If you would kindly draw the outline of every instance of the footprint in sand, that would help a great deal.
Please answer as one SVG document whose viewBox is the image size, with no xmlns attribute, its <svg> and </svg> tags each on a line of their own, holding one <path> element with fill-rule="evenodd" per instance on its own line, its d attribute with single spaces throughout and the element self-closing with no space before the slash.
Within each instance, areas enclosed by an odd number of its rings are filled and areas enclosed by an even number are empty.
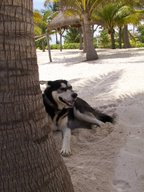
<svg viewBox="0 0 144 192">
<path fill-rule="evenodd" d="M 113 182 L 113 186 L 115 190 L 115 192 L 130 192 L 130 188 L 131 188 L 128 182 L 121 180 L 114 180 Z"/>
</svg>

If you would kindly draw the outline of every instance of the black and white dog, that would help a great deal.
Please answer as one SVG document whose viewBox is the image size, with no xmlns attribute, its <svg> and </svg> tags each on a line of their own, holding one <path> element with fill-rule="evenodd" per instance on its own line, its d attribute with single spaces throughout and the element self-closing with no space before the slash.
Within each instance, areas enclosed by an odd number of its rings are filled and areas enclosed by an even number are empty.
<svg viewBox="0 0 144 192">
<path fill-rule="evenodd" d="M 114 118 L 110 116 L 92 108 L 87 102 L 77 96 L 77 93 L 74 92 L 69 82 L 65 80 L 57 80 L 53 81 L 48 81 L 45 85 L 43 84 L 45 88 L 43 92 L 43 100 L 45 107 L 46 111 L 50 117 L 51 119 L 52 124 L 52 128 L 55 130 L 60 130 L 62 131 L 63 139 L 61 153 L 64 156 L 68 156 L 71 154 L 70 143 L 71 134 L 71 130 L 77 128 L 91 128 L 93 124 L 94 125 L 101 126 L 104 122 L 109 122 L 113 123 L 114 122 Z"/>
</svg>

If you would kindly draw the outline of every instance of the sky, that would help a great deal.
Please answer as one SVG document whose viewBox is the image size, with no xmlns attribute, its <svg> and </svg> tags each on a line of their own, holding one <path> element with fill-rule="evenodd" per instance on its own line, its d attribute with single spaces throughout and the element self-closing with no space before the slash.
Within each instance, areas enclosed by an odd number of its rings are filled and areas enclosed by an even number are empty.
<svg viewBox="0 0 144 192">
<path fill-rule="evenodd" d="M 33 8 L 36 9 L 40 10 L 44 8 L 43 5 L 45 0 L 33 0 Z"/>
<path fill-rule="evenodd" d="M 43 5 L 45 0 L 33 0 L 33 7 L 34 11 L 35 9 L 39 10 L 44 9 L 44 6 Z M 53 35 L 51 35 L 51 39 L 50 43 L 55 44 L 55 40 L 56 42 L 55 37 L 54 35 Z"/>
</svg>

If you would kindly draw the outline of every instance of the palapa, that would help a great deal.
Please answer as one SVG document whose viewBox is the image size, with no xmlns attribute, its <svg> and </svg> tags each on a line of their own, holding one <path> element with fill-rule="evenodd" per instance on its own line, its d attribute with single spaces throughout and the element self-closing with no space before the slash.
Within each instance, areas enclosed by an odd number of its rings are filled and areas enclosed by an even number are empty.
<svg viewBox="0 0 144 192">
<path fill-rule="evenodd" d="M 79 16 L 77 15 L 70 15 L 63 13 L 65 12 L 60 11 L 48 24 L 47 29 L 47 42 L 48 46 L 49 58 L 50 62 L 52 62 L 51 54 L 50 50 L 49 35 L 53 29 L 54 30 L 59 31 L 60 37 L 60 49 L 62 52 L 62 33 L 63 33 L 61 29 L 66 29 L 70 27 L 81 27 L 81 21 Z"/>
<path fill-rule="evenodd" d="M 80 17 L 77 15 L 70 15 L 66 14 L 61 11 L 60 11 L 57 16 L 56 16 L 49 22 L 48 26 L 48 30 L 57 30 L 63 28 L 64 28 L 64 29 L 69 27 L 71 26 L 76 27 L 80 27 L 81 25 Z"/>
</svg>

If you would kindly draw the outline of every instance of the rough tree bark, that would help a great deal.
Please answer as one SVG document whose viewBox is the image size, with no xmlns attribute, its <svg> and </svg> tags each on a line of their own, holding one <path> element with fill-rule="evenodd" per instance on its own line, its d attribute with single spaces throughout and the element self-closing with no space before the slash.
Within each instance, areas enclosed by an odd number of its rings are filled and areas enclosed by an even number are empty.
<svg viewBox="0 0 144 192">
<path fill-rule="evenodd" d="M 85 41 L 84 41 L 86 49 L 86 59 L 89 60 L 94 60 L 98 59 L 98 56 L 93 44 L 93 35 L 90 22 L 87 14 L 85 12 L 83 15 L 83 28 L 85 29 L 83 29 Z"/>
<path fill-rule="evenodd" d="M 128 27 L 127 25 L 124 25 L 124 48 L 131 48 L 130 41 L 129 40 Z"/>
<path fill-rule="evenodd" d="M 115 32 L 113 28 L 108 32 L 110 33 L 111 41 L 111 48 L 113 49 L 117 48 L 115 46 L 115 37 L 114 36 Z"/>
<path fill-rule="evenodd" d="M 48 120 L 43 105 L 40 88 L 39 89 L 38 69 L 34 44 L 33 32 L 32 7 L 32 0 L 2 0 L 0 3 L 0 192 L 73 192 L 73 188 L 70 177 L 60 155 L 55 146 L 51 132 L 48 126 Z"/>
<path fill-rule="evenodd" d="M 119 30 L 119 40 L 118 38 L 119 46 L 120 50 L 122 47 L 122 27 L 120 25 Z"/>
</svg>

